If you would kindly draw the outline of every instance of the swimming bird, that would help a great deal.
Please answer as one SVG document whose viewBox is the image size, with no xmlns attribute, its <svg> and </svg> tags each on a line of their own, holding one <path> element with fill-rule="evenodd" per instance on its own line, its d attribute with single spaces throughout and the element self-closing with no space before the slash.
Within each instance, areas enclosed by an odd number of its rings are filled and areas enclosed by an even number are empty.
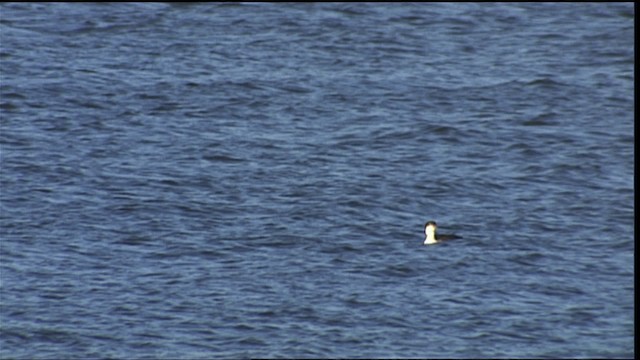
<svg viewBox="0 0 640 360">
<path fill-rule="evenodd" d="M 425 223 L 424 231 L 426 237 L 424 243 L 426 245 L 433 244 L 448 240 L 457 239 L 462 238 L 456 235 L 450 234 L 446 234 L 436 235 L 437 225 L 435 221 L 429 221 Z"/>
</svg>

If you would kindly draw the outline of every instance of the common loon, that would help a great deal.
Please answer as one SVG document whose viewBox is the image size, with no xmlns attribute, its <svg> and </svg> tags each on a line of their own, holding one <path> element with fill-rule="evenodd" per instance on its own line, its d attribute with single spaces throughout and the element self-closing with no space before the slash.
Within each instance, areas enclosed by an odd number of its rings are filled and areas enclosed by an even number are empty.
<svg viewBox="0 0 640 360">
<path fill-rule="evenodd" d="M 429 221 L 425 223 L 424 231 L 426 237 L 424 243 L 426 245 L 434 244 L 443 241 L 462 238 L 460 236 L 454 235 L 449 235 L 445 234 L 437 235 L 436 234 L 437 225 L 435 221 Z"/>
</svg>

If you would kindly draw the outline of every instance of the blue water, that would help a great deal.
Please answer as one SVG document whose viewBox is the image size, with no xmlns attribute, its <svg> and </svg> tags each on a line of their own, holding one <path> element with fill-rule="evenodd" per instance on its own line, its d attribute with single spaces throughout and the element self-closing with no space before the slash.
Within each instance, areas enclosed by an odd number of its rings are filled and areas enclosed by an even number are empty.
<svg viewBox="0 0 640 360">
<path fill-rule="evenodd" d="M 117 4 L 4 3 L 0 9 L 0 358 L 30 359 L 320 357 L 573 357 L 634 358 L 634 8 L 632 3 L 435 3 L 199 4 L 163 3 Z M 437 220 L 440 232 L 459 234 L 463 239 L 430 246 L 422 245 L 424 221 Z"/>
</svg>

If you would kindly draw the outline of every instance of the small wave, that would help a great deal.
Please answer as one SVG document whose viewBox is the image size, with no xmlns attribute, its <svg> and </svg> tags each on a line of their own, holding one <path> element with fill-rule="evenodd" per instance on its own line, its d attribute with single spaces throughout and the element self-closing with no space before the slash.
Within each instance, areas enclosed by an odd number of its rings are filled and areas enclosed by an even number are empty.
<svg viewBox="0 0 640 360">
<path fill-rule="evenodd" d="M 202 159 L 213 162 L 232 163 L 236 163 L 243 162 L 246 160 L 226 155 L 204 155 Z"/>
<path fill-rule="evenodd" d="M 525 86 L 537 87 L 550 88 L 561 86 L 566 86 L 566 84 L 559 82 L 549 78 L 541 78 L 539 79 L 535 79 L 524 83 Z"/>
<path fill-rule="evenodd" d="M 557 117 L 557 114 L 552 112 L 548 112 L 550 113 L 545 113 L 541 114 L 523 122 L 522 125 L 527 126 L 549 126 L 558 125 L 558 123 L 554 122 L 553 119 Z"/>
</svg>

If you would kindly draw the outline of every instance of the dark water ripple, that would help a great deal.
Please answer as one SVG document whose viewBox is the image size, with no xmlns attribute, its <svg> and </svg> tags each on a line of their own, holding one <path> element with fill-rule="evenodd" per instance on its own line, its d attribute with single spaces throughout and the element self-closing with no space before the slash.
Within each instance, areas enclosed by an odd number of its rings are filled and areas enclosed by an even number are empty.
<svg viewBox="0 0 640 360">
<path fill-rule="evenodd" d="M 279 5 L 262 3 L 0 4 L 0 358 L 63 358 L 438 357 L 577 357 L 630 358 L 634 356 L 633 256 L 634 252 L 633 158 L 634 8 L 629 4 L 372 4 L 332 3 Z M 422 227 L 426 219 L 437 219 L 442 231 L 462 234 L 462 241 L 422 247 Z"/>
</svg>

